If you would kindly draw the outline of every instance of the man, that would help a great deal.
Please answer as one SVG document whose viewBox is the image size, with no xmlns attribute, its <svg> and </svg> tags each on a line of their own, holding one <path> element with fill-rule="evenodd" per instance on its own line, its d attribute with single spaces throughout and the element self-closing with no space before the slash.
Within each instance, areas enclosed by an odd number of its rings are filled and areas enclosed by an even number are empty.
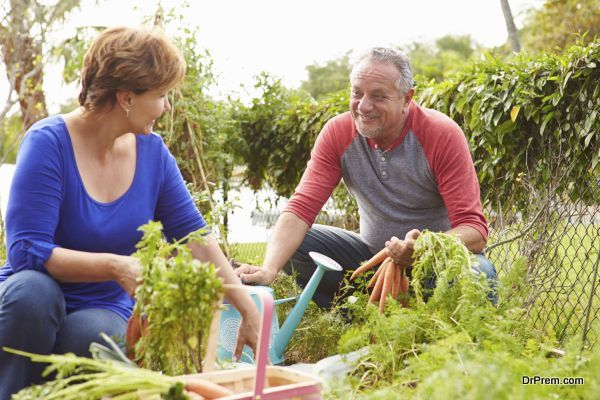
<svg viewBox="0 0 600 400">
<path fill-rule="evenodd" d="M 490 279 L 495 279 L 496 273 L 492 264 L 481 254 L 486 244 L 488 229 L 481 208 L 479 185 L 465 136 L 458 125 L 442 113 L 420 107 L 412 99 L 414 92 L 409 60 L 394 49 L 373 48 L 359 59 L 350 75 L 351 90 L 350 111 L 328 121 L 316 140 L 307 168 L 296 191 L 276 223 L 262 268 L 243 264 L 236 272 L 245 283 L 269 284 L 282 269 L 289 273 L 296 270 L 298 283 L 304 287 L 316 267 L 308 255 L 310 251 L 320 252 L 338 261 L 345 270 L 354 269 L 385 246 L 396 263 L 406 266 L 412 265 L 413 245 L 421 230 L 444 231 L 458 236 L 470 251 L 478 254 L 479 268 Z M 360 235 L 342 229 L 311 224 L 341 179 L 358 202 L 360 221 Z M 329 307 L 345 272 L 327 272 L 313 299 L 321 307 Z"/>
</svg>

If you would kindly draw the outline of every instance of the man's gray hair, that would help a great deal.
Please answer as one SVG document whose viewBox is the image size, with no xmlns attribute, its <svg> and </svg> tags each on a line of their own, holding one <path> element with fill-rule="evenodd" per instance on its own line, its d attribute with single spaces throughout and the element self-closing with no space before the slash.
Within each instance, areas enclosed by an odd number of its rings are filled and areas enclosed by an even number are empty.
<svg viewBox="0 0 600 400">
<path fill-rule="evenodd" d="M 402 94 L 406 94 L 414 86 L 412 72 L 408 58 L 401 52 L 391 48 L 377 47 L 373 47 L 368 50 L 358 57 L 352 68 L 351 77 L 354 72 L 354 70 L 363 60 L 371 60 L 394 65 L 400 73 L 400 77 L 396 82 L 396 86 Z"/>
</svg>

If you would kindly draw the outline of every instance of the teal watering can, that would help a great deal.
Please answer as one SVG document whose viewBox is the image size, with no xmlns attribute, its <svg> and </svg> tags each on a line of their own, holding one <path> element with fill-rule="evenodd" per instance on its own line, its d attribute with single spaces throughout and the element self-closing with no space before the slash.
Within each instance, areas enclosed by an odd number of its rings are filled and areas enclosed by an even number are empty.
<svg viewBox="0 0 600 400">
<path fill-rule="evenodd" d="M 270 336 L 269 357 L 272 364 L 283 364 L 285 350 L 321 280 L 326 271 L 342 271 L 342 267 L 335 261 L 328 257 L 316 252 L 309 252 L 310 256 L 317 265 L 316 269 L 301 294 L 297 297 L 273 300 L 275 305 L 297 300 L 280 329 L 277 314 L 273 313 Z M 225 303 L 224 308 L 221 312 L 220 329 L 217 351 L 217 360 L 231 360 L 237 341 L 237 334 L 241 321 L 240 315 L 234 307 L 229 304 Z M 254 356 L 250 348 L 245 346 L 240 361 L 247 363 L 253 363 Z M 250 294 L 260 311 L 262 314 L 262 304 L 257 294 Z M 266 286 L 254 286 L 255 289 L 268 292 L 272 296 L 273 290 Z"/>
</svg>

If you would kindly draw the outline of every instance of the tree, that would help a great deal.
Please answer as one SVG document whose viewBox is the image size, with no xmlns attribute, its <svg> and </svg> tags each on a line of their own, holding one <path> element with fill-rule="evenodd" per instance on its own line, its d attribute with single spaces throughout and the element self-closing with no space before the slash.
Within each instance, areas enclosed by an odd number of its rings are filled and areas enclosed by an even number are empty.
<svg viewBox="0 0 600 400">
<path fill-rule="evenodd" d="M 521 50 L 521 46 L 518 35 L 518 32 L 514 22 L 512 14 L 508 0 L 500 0 L 501 6 L 505 21 L 508 33 L 509 41 L 511 47 L 514 52 L 518 52 Z"/>
<path fill-rule="evenodd" d="M 402 49 L 407 55 L 410 61 L 414 76 L 416 81 L 429 81 L 433 79 L 438 82 L 443 80 L 466 65 L 470 63 L 477 48 L 476 44 L 469 35 L 447 35 L 436 40 L 434 45 L 421 42 L 414 42 Z"/>
<path fill-rule="evenodd" d="M 46 35 L 57 22 L 61 22 L 70 11 L 79 6 L 79 0 L 58 0 L 53 4 L 49 5 L 42 1 L 10 0 L 8 9 L 3 9 L 0 15 L 0 55 L 5 65 L 9 88 L 8 94 L 3 107 L 0 111 L 0 121 L 4 118 L 16 102 L 18 102 L 24 129 L 47 115 L 45 97 L 42 87 L 43 81 L 43 67 L 52 49 L 46 48 Z"/>
<path fill-rule="evenodd" d="M 349 76 L 351 69 L 349 58 L 349 51 L 343 56 L 329 61 L 324 65 L 314 64 L 306 67 L 308 74 L 308 79 L 302 82 L 301 87 L 312 95 L 316 99 L 321 99 L 332 93 L 345 89 L 349 86 Z"/>
<path fill-rule="evenodd" d="M 556 50 L 560 51 L 573 44 L 584 34 L 583 43 L 589 43 L 600 36 L 600 0 L 548 0 L 541 8 L 530 11 L 525 26 L 522 31 L 523 44 L 526 49 L 536 52 L 544 50 Z"/>
</svg>

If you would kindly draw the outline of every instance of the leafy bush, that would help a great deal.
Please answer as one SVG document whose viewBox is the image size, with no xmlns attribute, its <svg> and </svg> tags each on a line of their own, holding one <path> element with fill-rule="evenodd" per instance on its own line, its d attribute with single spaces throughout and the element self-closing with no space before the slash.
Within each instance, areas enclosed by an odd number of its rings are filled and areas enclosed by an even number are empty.
<svg viewBox="0 0 600 400">
<path fill-rule="evenodd" d="M 501 201 L 503 205 L 526 212 L 530 201 L 531 189 L 518 184 L 525 175 L 534 188 L 547 188 L 551 181 L 557 182 L 556 194 L 572 200 L 579 199 L 590 201 L 590 192 L 586 191 L 587 183 L 597 181 L 598 173 L 600 118 L 600 42 L 596 41 L 586 47 L 573 46 L 565 54 L 530 57 L 524 54 L 508 64 L 488 56 L 484 61 L 440 84 L 422 88 L 418 99 L 422 104 L 447 114 L 461 126 L 469 139 L 482 190 L 482 197 L 486 202 Z"/>
</svg>

